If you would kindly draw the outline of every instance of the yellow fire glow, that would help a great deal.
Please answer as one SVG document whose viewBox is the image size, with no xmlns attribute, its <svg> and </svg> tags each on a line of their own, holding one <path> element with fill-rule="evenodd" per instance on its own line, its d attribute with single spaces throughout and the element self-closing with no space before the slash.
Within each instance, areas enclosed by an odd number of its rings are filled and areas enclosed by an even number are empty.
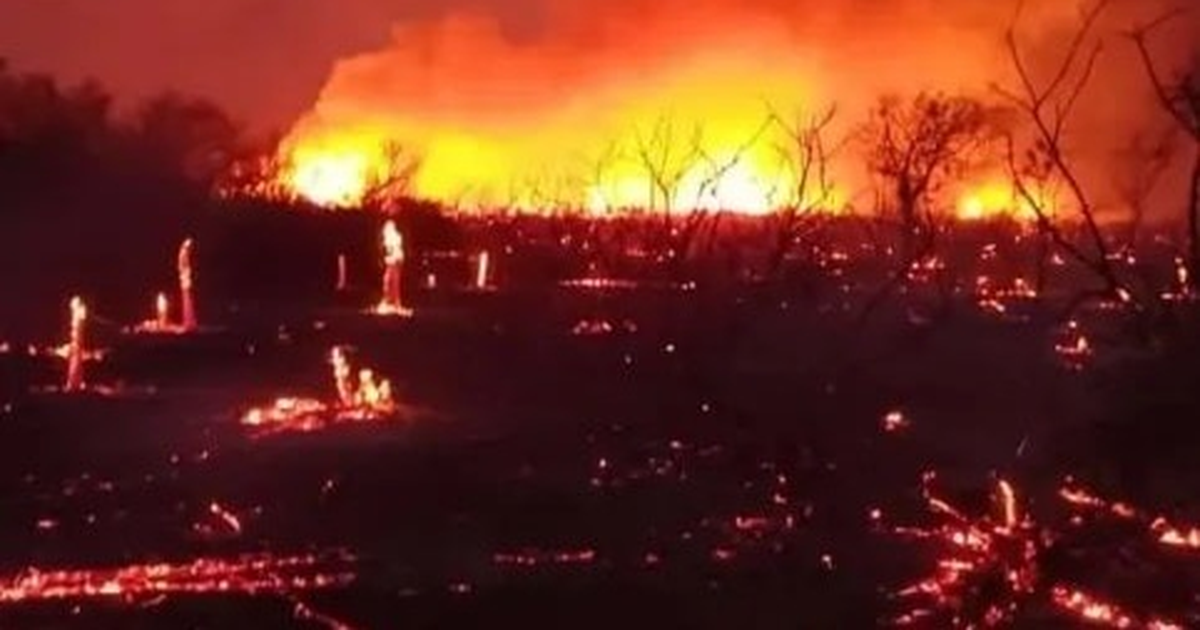
<svg viewBox="0 0 1200 630">
<path fill-rule="evenodd" d="M 978 221 L 994 219 L 1001 217 L 1017 221 L 1034 221 L 1037 217 L 1037 213 L 1030 202 L 1021 195 L 1011 183 L 1000 179 L 987 181 L 978 185 L 967 187 L 959 194 L 955 210 L 955 218 L 964 221 Z M 1054 214 L 1054 200 L 1049 192 L 1035 196 L 1037 203 L 1044 213 Z"/>
<path fill-rule="evenodd" d="M 619 209 L 726 210 L 761 214 L 789 203 L 795 185 L 781 148 L 790 145 L 784 128 L 766 124 L 773 109 L 784 118 L 821 107 L 808 88 L 812 64 L 786 43 L 780 32 L 704 33 L 705 46 L 684 54 L 664 43 L 661 50 L 614 49 L 592 58 L 567 41 L 536 53 L 513 47 L 493 27 L 453 20 L 434 31 L 414 31 L 394 49 L 340 64 L 313 112 L 296 125 L 282 146 L 283 184 L 297 195 L 322 206 L 357 206 L 375 176 L 387 170 L 385 145 L 395 142 L 420 161 L 409 190 L 414 197 L 436 200 L 462 209 L 499 208 L 526 210 L 572 209 L 600 214 Z M 764 46 L 777 53 L 777 63 L 762 64 Z"/>
</svg>

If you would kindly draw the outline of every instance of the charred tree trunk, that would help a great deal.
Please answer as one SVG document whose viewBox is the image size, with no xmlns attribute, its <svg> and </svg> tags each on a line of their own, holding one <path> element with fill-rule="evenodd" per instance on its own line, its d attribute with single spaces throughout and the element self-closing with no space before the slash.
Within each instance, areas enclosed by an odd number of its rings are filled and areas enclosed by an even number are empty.
<svg viewBox="0 0 1200 630">
<path fill-rule="evenodd" d="M 1193 289 L 1200 290 L 1200 143 L 1195 148 L 1189 193 L 1188 206 L 1188 231 L 1189 263 L 1190 267 L 1189 280 Z"/>
</svg>

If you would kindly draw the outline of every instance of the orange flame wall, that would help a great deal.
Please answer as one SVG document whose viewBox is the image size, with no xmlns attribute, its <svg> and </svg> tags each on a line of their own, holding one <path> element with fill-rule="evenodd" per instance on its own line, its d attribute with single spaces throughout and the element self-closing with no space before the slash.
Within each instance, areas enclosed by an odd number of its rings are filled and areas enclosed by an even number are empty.
<svg viewBox="0 0 1200 630">
<path fill-rule="evenodd" d="M 681 171 L 675 207 L 714 207 L 760 212 L 790 201 L 791 177 L 778 149 L 784 139 L 775 127 L 756 137 L 771 108 L 788 118 L 798 112 L 816 113 L 835 102 L 840 110 L 835 137 L 861 121 L 870 103 L 881 93 L 924 89 L 983 92 L 990 82 L 1009 79 L 1000 36 L 1013 8 L 1005 3 L 857 0 L 838 2 L 577 0 L 528 5 L 521 14 L 506 21 L 484 9 L 396 26 L 388 48 L 339 61 L 311 112 L 297 123 L 282 147 L 289 160 L 287 182 L 299 193 L 326 205 L 354 205 L 380 160 L 383 140 L 396 140 L 421 158 L 413 193 L 460 206 L 579 207 L 597 210 L 627 206 L 662 206 L 635 151 L 641 137 L 668 169 Z M 1075 14 L 1070 2 L 1040 2 L 1026 13 L 1024 31 L 1038 47 L 1049 47 Z M 867 185 L 851 160 L 842 160 L 836 173 L 837 193 L 830 205 L 846 203 Z M 681 163 L 692 147 L 693 129 L 699 129 L 698 145 L 714 164 L 742 157 L 712 188 L 701 184 L 713 169 L 703 160 Z"/>
</svg>

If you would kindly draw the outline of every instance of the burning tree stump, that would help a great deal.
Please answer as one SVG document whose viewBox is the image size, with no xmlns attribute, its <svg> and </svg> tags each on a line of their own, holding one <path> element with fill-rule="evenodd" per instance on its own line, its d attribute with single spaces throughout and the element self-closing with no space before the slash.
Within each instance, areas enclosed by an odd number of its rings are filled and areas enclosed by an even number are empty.
<svg viewBox="0 0 1200 630">
<path fill-rule="evenodd" d="M 382 231 L 382 241 L 384 253 L 384 270 L 382 278 L 382 297 L 375 310 L 379 315 L 410 315 L 412 311 L 404 306 L 402 298 L 402 279 L 405 256 L 403 236 L 397 227 L 394 221 L 390 220 L 384 224 Z"/>
<path fill-rule="evenodd" d="M 177 263 L 181 305 L 181 326 L 184 331 L 194 331 L 199 326 L 195 308 L 194 294 L 193 239 L 187 238 L 182 243 L 179 249 Z"/>
<path fill-rule="evenodd" d="M 65 392 L 81 392 L 85 387 L 84 365 L 86 352 L 85 345 L 85 326 L 88 314 L 87 306 L 79 296 L 73 296 L 69 302 L 70 315 L 69 338 L 65 353 L 67 364 L 67 369 L 64 387 Z"/>
</svg>

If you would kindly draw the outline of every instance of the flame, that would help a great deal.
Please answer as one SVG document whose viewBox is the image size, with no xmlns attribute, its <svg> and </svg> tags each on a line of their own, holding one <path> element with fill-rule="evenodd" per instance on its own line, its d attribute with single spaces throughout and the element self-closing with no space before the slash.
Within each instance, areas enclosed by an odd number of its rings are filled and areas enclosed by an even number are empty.
<svg viewBox="0 0 1200 630">
<path fill-rule="evenodd" d="M 996 177 L 971 186 L 966 186 L 959 192 L 954 210 L 954 217 L 962 221 L 980 221 L 1004 218 L 1020 222 L 1035 222 L 1038 217 L 1038 210 L 1049 216 L 1054 216 L 1057 202 L 1052 190 L 1030 191 L 1032 200 L 1024 197 L 1010 180 Z"/>
<path fill-rule="evenodd" d="M 127 330 L 137 334 L 182 334 L 186 332 L 181 326 L 171 321 L 170 312 L 170 301 L 165 292 L 158 292 L 154 301 L 153 317 L 141 322 Z"/>
<path fill-rule="evenodd" d="M 330 360 L 333 370 L 333 375 L 340 405 L 349 406 L 354 404 L 355 394 L 351 380 L 351 368 L 342 347 L 336 347 L 331 351 Z"/>
<path fill-rule="evenodd" d="M 241 416 L 240 423 L 258 437 L 285 432 L 313 432 L 341 423 L 378 421 L 394 417 L 399 409 L 389 379 L 378 379 L 372 369 L 359 369 L 356 380 L 352 378 L 353 370 L 343 347 L 334 347 L 330 352 L 329 358 L 337 398 L 331 402 L 319 399 L 296 397 L 279 397 L 269 405 L 250 408 Z"/>
<path fill-rule="evenodd" d="M 290 158 L 295 166 L 284 174 L 285 184 L 302 197 L 315 204 L 323 206 L 333 206 L 354 205 L 362 201 L 368 185 L 368 173 L 377 159 L 366 152 L 337 152 L 299 151 Z"/>
<path fill-rule="evenodd" d="M 382 278 L 382 294 L 381 299 L 375 309 L 376 314 L 387 315 L 406 315 L 412 312 L 403 305 L 402 294 L 403 266 L 405 255 L 403 236 L 394 221 L 388 220 L 382 228 L 382 239 L 384 270 Z"/>
<path fill-rule="evenodd" d="M 483 290 L 487 288 L 489 275 L 489 263 L 490 261 L 489 252 L 485 250 L 480 253 L 478 258 L 476 271 L 475 286 L 477 290 Z"/>
<path fill-rule="evenodd" d="M 186 238 L 181 244 L 178 251 L 177 262 L 178 281 L 180 293 L 181 313 L 181 328 L 186 331 L 194 331 L 198 325 L 193 292 L 194 286 L 194 278 L 193 255 L 194 241 L 190 238 Z"/>
<path fill-rule="evenodd" d="M 1013 210 L 1017 205 L 1016 195 L 1009 185 L 992 182 L 968 190 L 960 196 L 957 206 L 956 217 L 962 220 L 972 221 L 989 219 L 1004 216 L 1016 216 Z"/>
<path fill-rule="evenodd" d="M 552 4 L 542 8 L 555 26 L 535 42 L 518 43 L 497 23 L 480 14 L 452 14 L 433 22 L 412 21 L 395 26 L 393 46 L 339 62 L 311 111 L 295 124 L 280 146 L 281 184 L 298 196 L 329 207 L 358 206 L 374 178 L 389 170 L 387 146 L 397 144 L 420 160 L 411 182 L 410 194 L 460 208 L 573 209 L 599 214 L 622 209 L 725 210 L 762 214 L 789 204 L 840 205 L 823 194 L 796 191 L 799 176 L 784 150 L 792 144 L 784 124 L 770 124 L 774 113 L 781 121 L 846 102 L 845 95 L 816 87 L 846 80 L 828 70 L 810 38 L 797 38 L 799 19 L 715 6 L 653 6 L 634 12 L 615 3 L 601 5 L 602 20 L 581 7 Z M 671 181 L 664 191 L 655 185 L 650 163 Z M 916 53 L 907 60 L 917 67 L 932 59 Z M 967 68 L 955 68 L 954 77 L 968 78 Z M 682 10 L 697 19 L 678 20 Z"/>
<path fill-rule="evenodd" d="M 155 306 L 155 321 L 159 329 L 167 329 L 170 325 L 170 311 L 169 300 L 164 292 L 159 292 L 156 297 Z"/>
<path fill-rule="evenodd" d="M 82 391 L 85 387 L 84 372 L 84 362 L 86 357 L 85 334 L 85 328 L 88 312 L 85 302 L 79 296 L 75 296 L 70 299 L 69 306 L 70 317 L 69 332 L 69 338 L 66 350 L 67 372 L 64 386 L 64 390 L 68 392 L 75 392 Z"/>
</svg>

